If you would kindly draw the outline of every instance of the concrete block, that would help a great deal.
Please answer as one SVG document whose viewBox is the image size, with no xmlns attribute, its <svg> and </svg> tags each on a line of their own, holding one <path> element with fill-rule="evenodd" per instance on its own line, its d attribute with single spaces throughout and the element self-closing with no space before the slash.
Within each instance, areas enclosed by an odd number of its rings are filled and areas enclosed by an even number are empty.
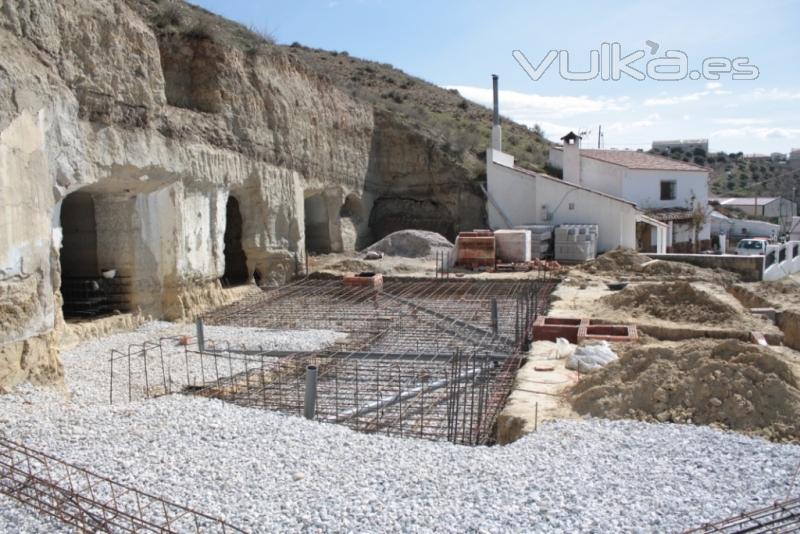
<svg viewBox="0 0 800 534">
<path fill-rule="evenodd" d="M 504 262 L 527 262 L 531 261 L 531 234 L 529 230 L 497 230 L 494 234 L 496 245 L 496 252 L 497 258 Z"/>
</svg>

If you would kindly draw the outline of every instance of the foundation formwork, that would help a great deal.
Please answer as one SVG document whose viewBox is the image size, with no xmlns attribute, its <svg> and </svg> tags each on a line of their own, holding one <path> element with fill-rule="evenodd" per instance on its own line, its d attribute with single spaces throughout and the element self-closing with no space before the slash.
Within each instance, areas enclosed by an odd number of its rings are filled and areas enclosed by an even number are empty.
<svg viewBox="0 0 800 534">
<path fill-rule="evenodd" d="M 111 401 L 126 396 L 130 399 L 180 392 L 221 399 L 236 404 L 310 417 L 322 422 L 343 424 L 358 431 L 447 441 L 470 445 L 492 443 L 495 419 L 510 391 L 522 354 L 530 344 L 533 320 L 544 311 L 554 282 L 545 279 L 518 281 L 446 280 L 386 281 L 382 290 L 344 286 L 340 280 L 306 280 L 256 295 L 203 317 L 204 324 L 288 331 L 332 330 L 345 335 L 333 345 L 317 351 L 270 351 L 195 338 L 182 346 L 182 356 L 174 357 L 176 339 L 164 339 L 112 354 Z M 309 371 L 316 379 L 306 386 Z M 309 411 L 309 393 L 314 407 Z"/>
</svg>

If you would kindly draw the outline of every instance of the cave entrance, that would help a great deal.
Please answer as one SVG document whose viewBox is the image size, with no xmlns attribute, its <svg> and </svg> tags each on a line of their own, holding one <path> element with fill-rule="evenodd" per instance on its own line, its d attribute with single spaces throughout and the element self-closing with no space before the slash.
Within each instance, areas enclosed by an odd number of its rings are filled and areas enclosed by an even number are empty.
<svg viewBox="0 0 800 534">
<path fill-rule="evenodd" d="M 60 223 L 62 231 L 62 244 L 60 253 L 62 309 L 65 319 L 76 319 L 97 317 L 119 312 L 128 312 L 130 307 L 129 300 L 129 280 L 123 276 L 113 267 L 101 265 L 100 259 L 119 252 L 112 246 L 99 246 L 108 241 L 104 236 L 104 229 L 97 224 L 98 207 L 102 212 L 104 204 L 103 196 L 96 197 L 90 193 L 78 191 L 66 196 L 61 205 L 60 216 Z"/>
<path fill-rule="evenodd" d="M 325 199 L 321 193 L 317 193 L 305 199 L 304 203 L 305 223 L 305 234 L 306 252 L 313 254 L 326 254 L 331 252 L 331 244 L 328 209 Z"/>
<path fill-rule="evenodd" d="M 246 284 L 249 280 L 249 272 L 247 266 L 247 259 L 242 245 L 243 221 L 238 201 L 232 194 L 228 199 L 226 209 L 226 223 L 224 237 L 224 254 L 225 268 L 222 280 L 222 284 L 229 287 Z"/>
</svg>

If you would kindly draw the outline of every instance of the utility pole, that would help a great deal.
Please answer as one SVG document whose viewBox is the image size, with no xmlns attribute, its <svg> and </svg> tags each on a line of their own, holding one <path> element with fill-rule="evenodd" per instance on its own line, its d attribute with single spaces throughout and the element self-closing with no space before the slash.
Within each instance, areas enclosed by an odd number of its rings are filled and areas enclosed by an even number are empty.
<svg viewBox="0 0 800 534">
<path fill-rule="evenodd" d="M 602 125 L 599 125 L 598 130 L 598 139 L 597 148 L 599 149 L 603 148 L 601 147 L 602 131 Z"/>
</svg>

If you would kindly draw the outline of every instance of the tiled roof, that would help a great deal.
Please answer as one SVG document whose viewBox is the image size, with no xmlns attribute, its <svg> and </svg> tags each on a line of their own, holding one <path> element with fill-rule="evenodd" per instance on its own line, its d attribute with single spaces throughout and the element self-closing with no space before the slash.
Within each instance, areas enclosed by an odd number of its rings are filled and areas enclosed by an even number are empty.
<svg viewBox="0 0 800 534">
<path fill-rule="evenodd" d="M 587 157 L 598 160 L 632 169 L 679 171 L 709 171 L 705 167 L 644 152 L 625 150 L 580 149 L 581 156 Z"/>
<path fill-rule="evenodd" d="M 661 221 L 669 221 L 686 220 L 692 218 L 692 211 L 684 208 L 674 207 L 672 208 L 666 208 L 648 209 L 644 210 L 645 214 L 654 219 Z"/>
</svg>

